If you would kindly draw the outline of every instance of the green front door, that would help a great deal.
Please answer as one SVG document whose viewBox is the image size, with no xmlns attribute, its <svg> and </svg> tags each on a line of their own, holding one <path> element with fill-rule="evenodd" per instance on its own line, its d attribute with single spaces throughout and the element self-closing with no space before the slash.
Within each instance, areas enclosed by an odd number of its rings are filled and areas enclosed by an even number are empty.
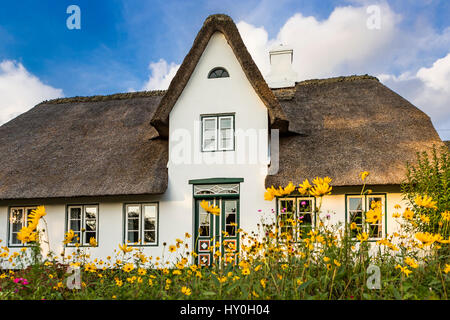
<svg viewBox="0 0 450 320">
<path fill-rule="evenodd" d="M 219 263 L 223 261 L 226 263 L 236 262 L 235 254 L 239 251 L 239 238 L 238 234 L 239 222 L 239 201 L 238 197 L 221 197 L 195 198 L 195 251 L 197 254 L 197 264 L 203 266 L 209 266 L 213 263 Z M 221 212 L 217 215 L 214 215 L 204 210 L 200 205 L 202 200 L 208 201 L 210 205 L 219 207 Z"/>
</svg>

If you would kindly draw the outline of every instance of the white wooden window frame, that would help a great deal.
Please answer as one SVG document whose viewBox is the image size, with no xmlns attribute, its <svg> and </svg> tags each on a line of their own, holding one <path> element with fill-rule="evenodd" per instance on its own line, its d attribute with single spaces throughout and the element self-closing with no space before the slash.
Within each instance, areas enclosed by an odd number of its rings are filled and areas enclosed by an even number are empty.
<svg viewBox="0 0 450 320">
<path fill-rule="evenodd" d="M 369 231 L 364 227 L 365 223 L 366 215 L 365 213 L 370 209 L 370 198 L 381 198 L 382 206 L 382 216 L 380 221 L 378 224 L 381 229 L 381 237 L 369 237 L 368 240 L 377 240 L 381 239 L 386 227 L 385 220 L 384 221 L 386 212 L 385 213 L 386 194 L 373 194 L 369 195 L 347 195 L 347 223 L 350 224 L 351 222 L 351 213 L 359 210 L 350 210 L 350 199 L 355 198 L 361 199 L 362 207 L 362 220 L 361 222 L 363 227 L 364 228 L 360 231 L 368 233 Z M 355 237 L 351 239 L 356 239 Z"/>
<path fill-rule="evenodd" d="M 202 133 L 202 139 L 201 143 L 202 147 L 202 152 L 227 151 L 233 151 L 235 146 L 235 132 L 234 115 L 227 114 L 225 115 L 202 115 L 201 117 L 202 129 L 201 127 Z M 225 146 L 222 145 L 222 129 L 221 120 L 223 119 L 229 119 L 231 124 L 231 128 L 229 128 L 231 131 L 231 140 L 229 145 Z M 215 143 L 210 147 L 206 147 L 206 134 L 205 136 L 206 129 L 205 122 L 210 120 L 214 120 L 215 128 L 214 136 L 215 138 Z"/>
<path fill-rule="evenodd" d="M 158 212 L 159 208 L 158 207 L 158 203 L 129 203 L 125 205 L 125 232 L 124 236 L 125 238 L 125 242 L 133 246 L 153 246 L 158 244 L 159 222 Z M 145 207 L 155 207 L 155 214 L 154 221 L 155 229 L 153 230 L 149 229 L 145 229 L 145 223 L 144 219 L 145 211 Z M 129 217 L 128 215 L 130 207 L 139 207 L 138 222 L 138 230 L 130 230 L 128 226 Z M 145 237 L 144 236 L 146 231 L 155 231 L 155 237 L 153 242 L 144 242 Z M 138 231 L 138 242 L 129 242 L 128 237 L 128 231 L 134 232 L 132 231 Z"/>
<path fill-rule="evenodd" d="M 218 142 L 218 125 L 217 127 L 218 118 L 215 116 L 211 117 L 203 117 L 202 120 L 202 151 L 215 151 L 217 150 Z M 207 147 L 206 144 L 206 136 L 205 131 L 206 133 L 206 127 L 205 122 L 210 121 L 213 120 L 215 125 L 215 129 L 214 135 L 215 139 L 214 143 L 212 147 Z"/>
<path fill-rule="evenodd" d="M 66 244 L 66 246 L 70 247 L 74 246 L 78 243 L 82 246 L 90 246 L 90 237 L 88 240 L 87 237 L 86 220 L 92 220 L 90 219 L 86 219 L 86 209 L 91 208 L 96 208 L 95 229 L 95 238 L 98 244 L 99 222 L 99 205 L 88 204 L 90 205 L 67 205 L 67 223 L 66 232 L 72 229 L 76 235 L 79 234 L 79 242 L 74 242 Z M 71 219 L 71 209 L 77 208 L 81 209 L 80 224 L 80 230 L 73 230 L 71 227 L 71 220 L 79 220 L 77 219 Z"/>
<path fill-rule="evenodd" d="M 33 210 L 37 208 L 36 206 L 15 206 L 9 208 L 8 217 L 9 232 L 8 243 L 8 247 L 21 247 L 26 245 L 20 241 L 20 239 L 18 243 L 12 243 L 13 239 L 13 234 L 18 234 L 21 228 L 22 228 L 28 225 L 28 215 L 27 211 L 29 210 Z M 11 221 L 12 217 L 12 210 L 14 210 L 15 209 L 21 209 L 22 211 L 22 217 L 21 226 L 18 231 L 14 232 L 13 229 L 13 224 L 15 224 Z"/>
<path fill-rule="evenodd" d="M 219 146 L 218 150 L 221 151 L 229 151 L 234 149 L 234 117 L 232 116 L 219 116 L 218 119 L 218 146 Z M 228 146 L 223 146 L 222 143 L 222 137 L 223 139 L 222 132 L 222 120 L 226 120 L 227 119 L 231 120 L 230 121 L 231 127 L 227 129 L 231 130 L 231 134 L 230 145 Z"/>
</svg>

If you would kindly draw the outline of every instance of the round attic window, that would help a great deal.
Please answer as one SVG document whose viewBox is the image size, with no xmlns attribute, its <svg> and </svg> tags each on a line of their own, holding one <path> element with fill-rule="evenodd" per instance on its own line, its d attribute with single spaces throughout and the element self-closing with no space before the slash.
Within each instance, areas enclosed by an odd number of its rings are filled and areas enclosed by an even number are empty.
<svg viewBox="0 0 450 320">
<path fill-rule="evenodd" d="M 228 71 L 221 67 L 216 67 L 209 72 L 208 77 L 209 79 L 216 78 L 222 78 L 229 77 L 229 75 Z"/>
</svg>

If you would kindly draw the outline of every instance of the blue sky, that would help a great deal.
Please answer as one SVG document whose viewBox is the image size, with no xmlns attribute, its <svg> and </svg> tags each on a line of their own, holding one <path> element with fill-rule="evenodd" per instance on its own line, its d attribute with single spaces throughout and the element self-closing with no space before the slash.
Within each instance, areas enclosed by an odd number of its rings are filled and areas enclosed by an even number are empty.
<svg viewBox="0 0 450 320">
<path fill-rule="evenodd" d="M 382 18 L 390 19 L 390 27 L 383 27 L 378 36 L 367 42 L 367 31 L 355 30 L 354 48 L 370 48 L 359 56 L 342 52 L 342 58 L 334 52 L 347 45 L 344 37 L 341 44 L 336 44 L 331 40 L 323 40 L 324 56 L 310 55 L 297 55 L 305 59 L 327 61 L 322 69 L 311 67 L 312 61 L 296 61 L 302 77 L 322 77 L 339 75 L 368 73 L 379 77 L 381 81 L 398 92 L 430 115 L 442 138 L 450 139 L 450 47 L 450 1 L 363 1 L 348 1 L 326 0 L 317 1 L 289 0 L 212 1 L 76 0 L 2 1 L 0 12 L 0 62 L 4 64 L 0 72 L 0 91 L 11 92 L 8 101 L 15 101 L 13 93 L 16 88 L 11 87 L 12 74 L 19 73 L 25 79 L 22 84 L 18 79 L 16 85 L 27 91 L 27 85 L 38 93 L 39 85 L 48 90 L 48 97 L 107 94 L 153 88 L 154 84 L 166 85 L 171 78 L 168 74 L 166 81 L 148 83 L 157 71 L 174 73 L 188 51 L 205 18 L 212 13 L 226 13 L 234 19 L 254 59 L 263 72 L 265 52 L 260 51 L 279 40 L 291 41 L 300 48 L 305 44 L 295 43 L 308 28 L 294 38 L 282 34 L 281 28 L 303 28 L 309 17 L 313 19 L 312 32 L 322 35 L 332 34 L 333 28 L 345 27 L 345 18 L 349 18 L 348 30 L 352 36 L 352 13 L 363 14 L 366 7 L 374 4 L 382 7 Z M 81 30 L 70 30 L 66 27 L 67 7 L 74 4 L 81 8 Z M 30 94 L 30 102 L 24 99 L 23 106 L 19 106 L 3 118 L 3 122 L 33 106 L 27 104 L 46 97 L 37 93 Z M 262 35 L 261 42 L 255 43 L 256 35 Z M 162 65 L 154 64 L 162 61 L 168 65 L 158 70 Z M 440 97 L 435 101 L 430 101 L 429 97 Z M 304 37 L 312 42 L 316 37 Z M 424 89 L 431 91 L 424 95 Z"/>
</svg>

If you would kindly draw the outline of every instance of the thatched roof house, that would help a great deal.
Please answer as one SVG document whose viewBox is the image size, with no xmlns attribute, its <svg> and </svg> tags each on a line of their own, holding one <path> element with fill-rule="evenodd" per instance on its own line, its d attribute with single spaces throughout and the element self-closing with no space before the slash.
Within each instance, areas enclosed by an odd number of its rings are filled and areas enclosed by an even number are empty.
<svg viewBox="0 0 450 320">
<path fill-rule="evenodd" d="M 401 184 L 405 161 L 414 161 L 416 152 L 427 150 L 434 144 L 438 146 L 443 144 L 433 126 L 429 117 L 406 100 L 383 85 L 373 76 L 356 76 L 304 81 L 296 84 L 293 88 L 269 89 L 244 45 L 233 21 L 226 15 L 214 15 L 207 19 L 167 91 L 140 92 L 105 96 L 65 98 L 44 102 L 0 127 L 0 199 L 14 199 L 141 194 L 160 194 L 165 192 L 168 182 L 168 135 L 169 113 L 190 77 L 213 33 L 218 31 L 224 34 L 251 85 L 268 109 L 270 128 L 280 129 L 280 169 L 277 175 L 267 176 L 265 186 L 285 184 L 292 180 L 297 181 L 317 176 L 330 176 L 334 178 L 334 186 L 359 185 L 358 173 L 362 170 L 371 171 L 368 184 L 381 185 Z"/>
</svg>

